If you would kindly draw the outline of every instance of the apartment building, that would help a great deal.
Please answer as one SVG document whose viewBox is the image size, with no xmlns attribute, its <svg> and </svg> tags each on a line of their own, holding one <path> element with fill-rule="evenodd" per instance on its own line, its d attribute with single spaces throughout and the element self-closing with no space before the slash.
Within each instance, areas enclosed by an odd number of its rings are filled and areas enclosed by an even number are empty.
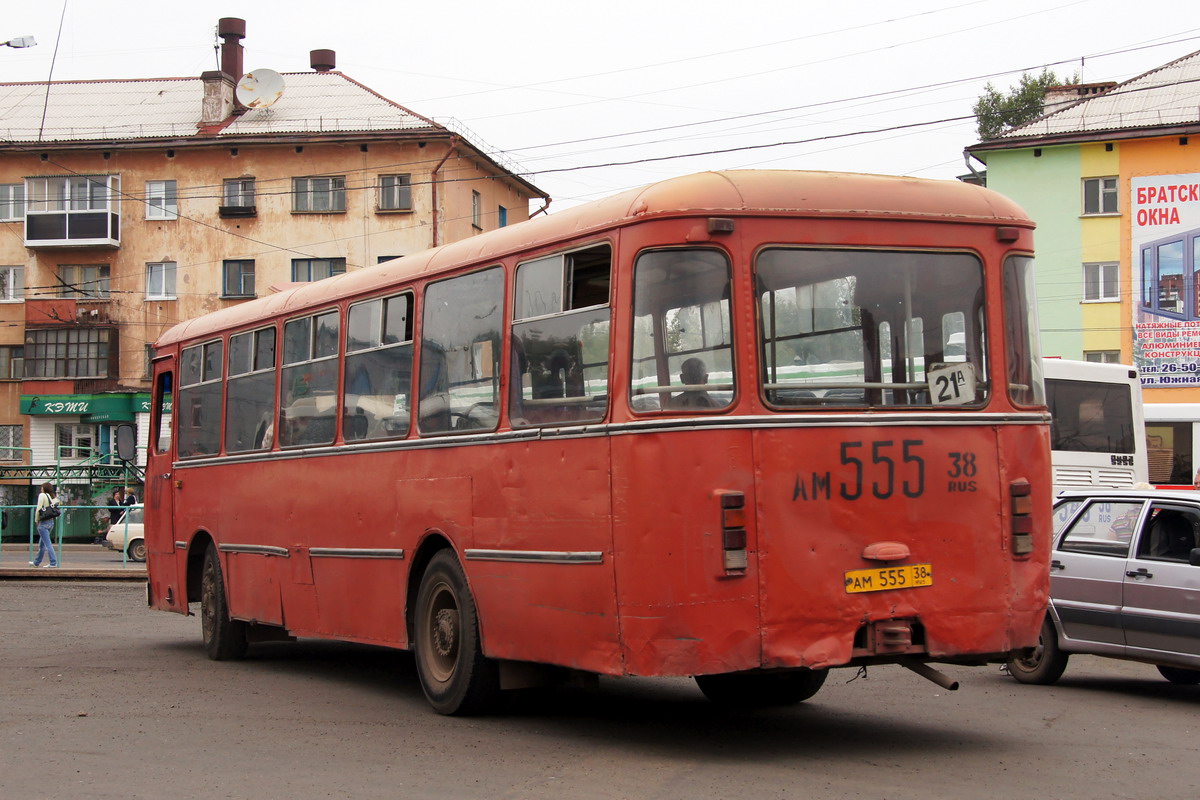
<svg viewBox="0 0 1200 800">
<path fill-rule="evenodd" d="M 56 467 L 86 465 L 111 449 L 113 426 L 134 421 L 144 444 L 150 358 L 156 337 L 177 322 L 272 292 L 272 287 L 330 277 L 523 220 L 548 197 L 472 139 L 405 108 L 336 70 L 332 51 L 311 51 L 313 72 L 243 72 L 244 20 L 221 19 L 221 69 L 195 77 L 0 84 L 0 504 L 27 503 L 29 488 Z M 69 479 L 80 502 L 104 491 L 79 468 Z"/>
</svg>

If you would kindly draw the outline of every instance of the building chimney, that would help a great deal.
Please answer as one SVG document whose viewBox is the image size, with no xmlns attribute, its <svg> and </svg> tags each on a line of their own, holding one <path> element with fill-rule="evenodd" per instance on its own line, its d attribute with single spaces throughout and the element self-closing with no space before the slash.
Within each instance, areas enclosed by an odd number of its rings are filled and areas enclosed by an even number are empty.
<svg viewBox="0 0 1200 800">
<path fill-rule="evenodd" d="M 246 24 L 243 19 L 235 18 L 220 18 L 218 25 L 218 35 L 224 40 L 221 46 L 221 71 L 230 76 L 235 82 L 239 80 L 243 74 L 243 48 L 240 41 L 245 37 L 246 29 Z"/>
<path fill-rule="evenodd" d="M 1107 92 L 1116 86 L 1116 82 L 1109 81 L 1084 84 L 1059 85 L 1047 87 L 1043 102 L 1042 114 L 1049 114 L 1075 103 Z"/>
<path fill-rule="evenodd" d="M 319 72 L 327 72 L 336 69 L 336 56 L 334 50 L 322 49 L 310 51 L 310 64 L 312 69 Z"/>
</svg>

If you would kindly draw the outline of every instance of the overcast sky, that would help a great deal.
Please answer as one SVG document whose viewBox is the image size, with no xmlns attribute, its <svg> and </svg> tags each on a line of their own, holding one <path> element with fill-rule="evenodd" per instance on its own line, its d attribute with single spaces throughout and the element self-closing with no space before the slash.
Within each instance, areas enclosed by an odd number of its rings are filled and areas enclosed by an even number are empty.
<svg viewBox="0 0 1200 800">
<path fill-rule="evenodd" d="M 1122 81 L 1200 49 L 1200 10 L 1175 0 L 932 0 L 813 3 L 794 0 L 545 2 L 540 3 L 266 0 L 208 3 L 174 0 L 46 0 L 20 3 L 9 1 L 0 17 L 0 40 L 31 34 L 39 43 L 31 49 L 0 48 L 0 81 L 46 81 L 72 79 L 196 76 L 217 66 L 215 27 L 220 16 L 247 20 L 245 67 L 307 72 L 309 49 L 335 49 L 338 69 L 412 111 L 444 122 L 453 117 L 481 143 L 507 153 L 553 200 L 551 211 L 671 176 L 711 169 L 770 168 L 837 170 L 951 178 L 966 172 L 961 150 L 977 140 L 970 108 L 988 81 L 1005 90 L 1024 71 L 1048 66 L 1064 77 L 1080 70 L 1082 81 Z"/>
</svg>

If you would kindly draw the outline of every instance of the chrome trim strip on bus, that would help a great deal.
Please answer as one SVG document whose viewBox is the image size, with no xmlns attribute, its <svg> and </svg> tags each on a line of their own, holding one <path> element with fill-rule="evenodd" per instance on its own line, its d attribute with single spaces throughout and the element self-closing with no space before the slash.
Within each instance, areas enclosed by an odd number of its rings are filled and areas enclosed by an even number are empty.
<svg viewBox="0 0 1200 800">
<path fill-rule="evenodd" d="M 222 544 L 218 546 L 218 550 L 225 553 L 254 554 L 269 556 L 290 557 L 289 551 L 285 548 L 261 545 Z"/>
<path fill-rule="evenodd" d="M 176 549 L 181 550 L 187 550 L 187 543 L 184 541 L 177 541 L 174 543 Z"/>
<path fill-rule="evenodd" d="M 466 549 L 463 557 L 469 561 L 496 561 L 534 563 L 573 564 L 603 564 L 603 551 L 535 551 L 479 549 Z"/>
<path fill-rule="evenodd" d="M 1049 414 L 1040 412 L 984 413 L 900 413 L 856 411 L 852 413 L 814 413 L 741 416 L 694 416 L 683 418 L 653 418 L 620 423 L 595 423 L 572 426 L 534 428 L 492 433 L 386 440 L 275 451 L 264 451 L 220 457 L 215 456 L 174 462 L 174 469 L 272 461 L 284 461 L 316 456 L 331 456 L 401 450 L 420 450 L 527 441 L 594 437 L 668 431 L 852 427 L 894 427 L 918 425 L 924 427 L 988 427 L 1000 425 L 1040 425 L 1050 423 Z"/>
<path fill-rule="evenodd" d="M 344 548 L 326 547 L 313 547 L 308 550 L 310 557 L 331 557 L 377 559 L 405 559 L 405 551 L 401 549 Z"/>
</svg>

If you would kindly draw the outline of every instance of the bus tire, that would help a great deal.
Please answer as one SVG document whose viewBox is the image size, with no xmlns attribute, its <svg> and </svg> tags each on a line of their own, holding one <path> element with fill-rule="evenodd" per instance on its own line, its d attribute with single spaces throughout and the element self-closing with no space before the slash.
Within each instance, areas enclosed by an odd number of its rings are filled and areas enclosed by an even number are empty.
<svg viewBox="0 0 1200 800">
<path fill-rule="evenodd" d="M 206 551 L 201 578 L 201 617 L 203 641 L 208 657 L 213 660 L 236 660 L 244 657 L 247 647 L 247 627 L 245 622 L 230 618 L 221 568 L 215 544 L 210 543 Z"/>
<path fill-rule="evenodd" d="M 711 675 L 693 676 L 699 688 L 710 701 L 724 706 L 755 707 L 761 708 L 775 706 L 792 705 L 811 698 L 821 688 L 827 677 L 828 669 L 800 670 L 767 672 L 756 671 Z"/>
<path fill-rule="evenodd" d="M 1056 630 L 1048 615 L 1043 624 L 1038 644 L 1028 656 L 1010 655 L 1007 661 L 1007 667 L 1010 675 L 1020 683 L 1035 685 L 1051 685 L 1060 678 L 1066 667 L 1069 654 L 1062 652 L 1058 646 Z"/>
<path fill-rule="evenodd" d="M 422 578 L 417 597 L 414 644 L 416 667 L 425 696 L 435 711 L 445 715 L 469 715 L 487 712 L 495 707 L 500 696 L 498 665 L 483 656 L 481 645 L 478 616 L 462 567 L 451 550 L 443 550 L 432 558 Z"/>
<path fill-rule="evenodd" d="M 1200 684 L 1200 670 L 1191 669 L 1166 666 L 1157 666 L 1157 669 L 1163 678 L 1174 684 L 1181 685 L 1195 685 Z"/>
</svg>

